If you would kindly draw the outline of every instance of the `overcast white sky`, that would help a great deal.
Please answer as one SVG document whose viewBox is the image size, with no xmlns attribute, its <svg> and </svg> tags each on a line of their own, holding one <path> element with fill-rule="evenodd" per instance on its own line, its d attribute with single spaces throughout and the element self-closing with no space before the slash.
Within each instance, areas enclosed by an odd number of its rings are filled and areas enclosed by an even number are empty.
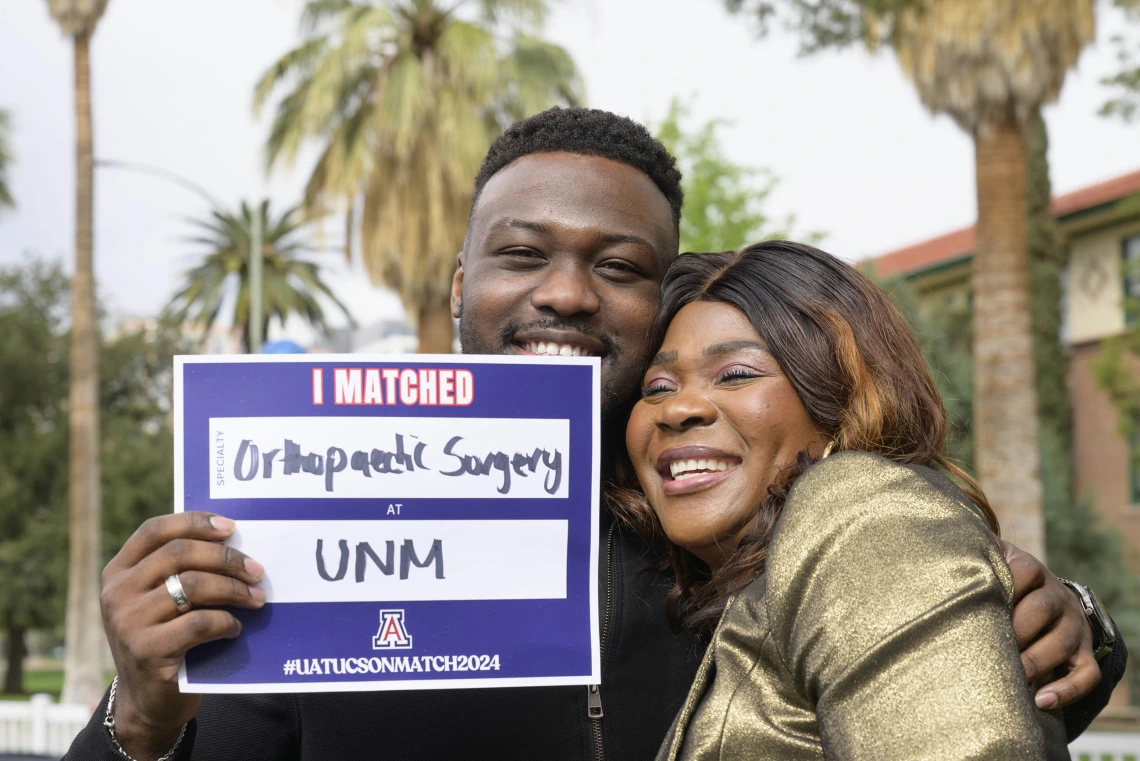
<svg viewBox="0 0 1140 761">
<path fill-rule="evenodd" d="M 796 59 L 794 40 L 782 33 L 758 42 L 745 22 L 725 15 L 720 0 L 563 0 L 547 33 L 570 50 L 586 78 L 589 104 L 645 120 L 660 120 L 672 96 L 692 97 L 695 121 L 724 117 L 733 123 L 723 134 L 730 157 L 742 163 L 770 169 L 782 179 L 769 204 L 773 214 L 796 213 L 800 231 L 827 231 L 826 249 L 849 259 L 879 253 L 971 223 L 975 217 L 972 144 L 949 119 L 929 117 L 889 54 L 874 59 L 858 51 Z M 299 0 L 199 0 L 177 3 L 113 0 L 92 44 L 96 157 L 148 163 L 183 175 L 228 203 L 269 195 L 280 206 L 296 202 L 308 167 L 265 178 L 260 150 L 266 127 L 250 114 L 251 86 L 269 63 L 296 42 Z M 29 255 L 70 260 L 73 230 L 73 139 L 70 48 L 49 18 L 44 0 L 0 0 L 0 106 L 13 112 L 17 158 L 12 185 L 19 209 L 0 215 L 0 266 Z M 119 171 L 97 170 L 96 271 L 101 291 L 116 314 L 153 315 L 168 298 L 193 251 L 179 239 L 188 232 L 182 218 L 206 211 L 205 201 L 165 181 Z M 1060 103 L 1048 109 L 1053 185 L 1060 193 L 1140 168 L 1140 126 L 1105 120 L 1094 114 L 1105 94 L 1098 82 L 1115 64 L 1106 40 L 1124 24 L 1117 15 L 1101 17 L 1101 44 L 1088 50 L 1068 81 Z M 399 302 L 330 255 L 332 283 L 362 324 L 399 312 Z"/>
</svg>

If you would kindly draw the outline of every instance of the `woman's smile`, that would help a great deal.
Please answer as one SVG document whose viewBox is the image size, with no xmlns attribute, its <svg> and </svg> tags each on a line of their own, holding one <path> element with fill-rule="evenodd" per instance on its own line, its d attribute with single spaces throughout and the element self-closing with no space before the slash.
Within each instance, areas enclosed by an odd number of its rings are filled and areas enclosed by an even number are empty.
<svg viewBox="0 0 1140 761">
<path fill-rule="evenodd" d="M 672 496 L 690 494 L 708 489 L 721 483 L 736 473 L 741 461 L 741 457 L 717 448 L 698 444 L 686 444 L 678 446 L 671 447 L 660 454 L 657 460 L 657 471 L 662 483 L 662 490 L 665 495 Z"/>
</svg>

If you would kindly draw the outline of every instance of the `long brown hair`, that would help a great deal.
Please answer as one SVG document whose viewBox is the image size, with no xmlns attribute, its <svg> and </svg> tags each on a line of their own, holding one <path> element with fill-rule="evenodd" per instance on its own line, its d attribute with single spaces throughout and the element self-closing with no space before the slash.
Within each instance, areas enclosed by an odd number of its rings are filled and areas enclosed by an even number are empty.
<svg viewBox="0 0 1140 761">
<path fill-rule="evenodd" d="M 900 463 L 929 466 L 949 473 L 986 518 L 995 534 L 999 531 L 996 517 L 977 482 L 942 454 L 948 434 L 948 420 L 937 388 L 909 325 L 883 291 L 855 268 L 816 248 L 786 241 L 767 241 L 735 253 L 687 254 L 676 259 L 663 280 L 661 304 L 652 336 L 658 347 L 670 322 L 684 306 L 695 301 L 723 302 L 741 309 L 766 344 L 819 430 L 833 438 L 835 451 L 858 450 L 875 453 Z M 657 517 L 639 490 L 628 463 L 618 469 L 617 481 L 607 485 L 607 500 L 618 517 L 647 539 L 664 546 L 663 567 L 671 567 L 676 581 L 669 597 L 669 614 L 676 624 L 688 630 L 706 632 L 715 627 L 728 596 L 763 570 L 772 533 L 794 481 L 823 454 L 804 450 L 779 472 L 758 510 L 751 529 L 728 560 L 713 573 L 688 552 L 666 541 Z"/>
</svg>

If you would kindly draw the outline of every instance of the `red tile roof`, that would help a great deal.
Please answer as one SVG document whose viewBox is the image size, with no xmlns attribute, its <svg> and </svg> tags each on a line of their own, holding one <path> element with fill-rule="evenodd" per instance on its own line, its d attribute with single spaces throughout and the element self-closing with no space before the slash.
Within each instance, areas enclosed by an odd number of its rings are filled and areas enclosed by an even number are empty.
<svg viewBox="0 0 1140 761">
<path fill-rule="evenodd" d="M 972 253 L 975 245 L 975 227 L 970 226 L 878 256 L 870 260 L 877 276 L 884 277 L 921 271 L 936 265 L 949 262 Z M 1068 193 L 1054 197 L 1051 206 L 1054 215 L 1059 218 L 1092 208 L 1140 192 L 1140 170 Z"/>
</svg>

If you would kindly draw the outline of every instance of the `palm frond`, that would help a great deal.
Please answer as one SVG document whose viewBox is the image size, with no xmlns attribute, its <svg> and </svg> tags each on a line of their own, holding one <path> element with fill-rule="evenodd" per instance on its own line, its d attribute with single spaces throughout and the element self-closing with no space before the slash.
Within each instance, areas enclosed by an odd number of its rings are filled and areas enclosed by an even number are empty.
<svg viewBox="0 0 1140 761">
<path fill-rule="evenodd" d="M 6 206 L 11 207 L 15 205 L 10 189 L 8 171 L 9 167 L 13 161 L 13 155 L 10 144 L 9 132 L 10 128 L 10 117 L 7 111 L 0 109 L 0 207 Z"/>
<path fill-rule="evenodd" d="M 1075 64 L 1084 46 L 1095 38 L 1095 0 L 1020 0 L 1016 2 L 981 3 L 976 0 L 928 0 L 905 7 L 895 18 L 891 40 L 904 73 L 913 81 L 924 105 L 933 112 L 950 114 L 965 130 L 972 132 L 1014 119 L 1025 125 L 1042 105 L 1056 100 L 1069 69 Z"/>
<path fill-rule="evenodd" d="M 310 258 L 314 253 L 298 207 L 290 207 L 276 216 L 268 199 L 253 205 L 243 200 L 235 212 L 214 210 L 205 218 L 187 220 L 196 232 L 185 239 L 202 252 L 202 262 L 184 272 L 182 284 L 172 297 L 165 311 L 175 320 L 207 328 L 217 323 L 226 304 L 230 305 L 229 322 L 243 327 L 243 334 L 249 336 L 249 272 L 251 229 L 255 219 L 260 218 L 263 234 L 261 255 L 263 259 L 263 311 L 265 321 L 275 317 L 283 322 L 293 315 L 299 316 L 319 331 L 327 332 L 326 313 L 319 300 L 326 299 L 355 324 L 347 308 L 321 278 L 319 264 Z"/>
<path fill-rule="evenodd" d="M 71 37 L 91 35 L 100 19 L 105 11 L 108 0 L 48 0 L 48 10 L 53 20 L 58 24 L 65 35 Z"/>
<path fill-rule="evenodd" d="M 310 0 L 301 18 L 306 43 L 271 66 L 255 91 L 255 103 L 264 104 L 273 92 L 283 89 L 266 144 L 269 161 L 292 160 L 305 142 L 318 142 L 321 152 L 306 184 L 303 209 L 310 217 L 354 206 L 359 198 L 359 238 L 365 266 L 373 281 L 395 288 L 413 315 L 422 301 L 446 299 L 455 255 L 461 247 L 471 196 L 471 181 L 491 140 L 511 121 L 559 104 L 574 105 L 584 100 L 581 78 L 566 51 L 535 36 L 549 8 L 548 0 L 479 0 L 477 22 L 454 12 L 464 0 Z M 307 292 L 330 298 L 316 283 L 303 279 Z"/>
</svg>

